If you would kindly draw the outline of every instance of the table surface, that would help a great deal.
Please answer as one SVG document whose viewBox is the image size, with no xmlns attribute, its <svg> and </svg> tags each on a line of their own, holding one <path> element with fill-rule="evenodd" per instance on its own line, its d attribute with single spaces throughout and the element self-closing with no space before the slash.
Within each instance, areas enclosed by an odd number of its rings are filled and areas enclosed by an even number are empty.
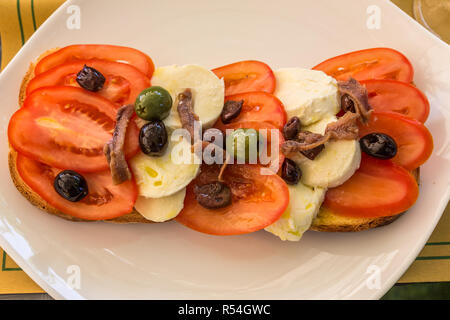
<svg viewBox="0 0 450 320">
<path fill-rule="evenodd" d="M 424 248 L 416 260 L 393 288 L 385 295 L 382 299 L 450 299 L 450 206 L 447 206 L 444 215 Z M 0 4 L 0 71 L 5 66 L 36 29 L 65 0 L 49 0 L 36 2 L 32 0 L 2 0 Z M 47 294 L 26 275 L 4 251 L 0 249 L 1 267 L 0 272 L 0 300 L 8 299 L 29 300 L 48 300 L 52 298 Z M 408 14 L 413 17 L 413 0 L 391 0 Z M 450 39 L 450 28 L 447 34 L 441 38 Z M 441 0 L 447 2 L 450 6 L 450 0 Z"/>
</svg>

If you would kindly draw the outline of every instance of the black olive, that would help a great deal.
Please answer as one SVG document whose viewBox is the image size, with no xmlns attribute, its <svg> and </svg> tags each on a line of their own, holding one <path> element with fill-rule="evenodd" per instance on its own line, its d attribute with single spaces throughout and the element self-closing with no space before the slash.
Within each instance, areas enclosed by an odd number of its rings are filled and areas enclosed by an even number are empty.
<svg viewBox="0 0 450 320">
<path fill-rule="evenodd" d="M 196 185 L 194 188 L 194 194 L 195 192 L 197 202 L 202 206 L 209 209 L 213 209 L 222 208 L 229 205 L 231 202 L 231 189 L 224 183 L 217 181 L 210 183 L 199 186 Z"/>
<path fill-rule="evenodd" d="M 243 104 L 244 100 L 238 101 L 236 101 L 230 100 L 225 102 L 221 115 L 221 119 L 224 124 L 225 124 L 229 123 L 239 115 L 242 109 Z"/>
<path fill-rule="evenodd" d="M 68 201 L 75 202 L 79 201 L 85 197 L 88 193 L 88 188 L 87 183 L 84 177 L 78 173 L 70 170 L 66 170 L 61 172 L 55 177 L 54 182 L 54 187 L 57 193 Z"/>
<path fill-rule="evenodd" d="M 152 121 L 146 124 L 141 128 L 139 138 L 140 147 L 143 153 L 152 156 L 161 156 L 164 152 L 167 145 L 168 139 L 168 135 L 164 123 L 159 120 L 155 120 L 157 121 Z"/>
<path fill-rule="evenodd" d="M 289 184 L 294 185 L 298 183 L 300 179 L 302 174 L 300 169 L 294 161 L 287 158 L 285 158 L 285 159 L 282 166 L 282 170 L 281 175 L 282 173 L 282 178 Z"/>
<path fill-rule="evenodd" d="M 294 116 L 284 125 L 283 130 L 283 134 L 286 140 L 295 140 L 299 131 L 300 131 L 300 125 L 301 127 L 300 121 L 298 117 Z"/>
<path fill-rule="evenodd" d="M 83 88 L 89 91 L 96 92 L 102 89 L 105 82 L 105 77 L 97 70 L 87 66 L 85 64 L 82 70 L 78 72 L 76 79 L 77 83 Z"/>
<path fill-rule="evenodd" d="M 396 155 L 397 151 L 397 145 L 393 138 L 388 135 L 381 133 L 370 133 L 360 139 L 360 145 L 362 150 L 369 155 L 381 159 L 388 159 L 392 158 Z"/>
</svg>

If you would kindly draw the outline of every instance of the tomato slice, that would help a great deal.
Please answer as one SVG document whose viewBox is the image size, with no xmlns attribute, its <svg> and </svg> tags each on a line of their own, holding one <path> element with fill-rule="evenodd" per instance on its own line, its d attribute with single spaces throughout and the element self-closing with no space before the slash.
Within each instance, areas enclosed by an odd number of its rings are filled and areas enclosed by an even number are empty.
<svg viewBox="0 0 450 320">
<path fill-rule="evenodd" d="M 40 87 L 62 85 L 79 87 L 76 78 L 78 72 L 83 69 L 84 65 L 91 67 L 99 71 L 106 79 L 104 86 L 98 93 L 109 100 L 119 105 L 134 103 L 136 98 L 142 90 L 150 86 L 150 82 L 149 78 L 137 69 L 130 65 L 122 63 L 94 59 L 92 60 L 83 60 L 70 62 L 55 67 L 34 77 L 28 84 L 26 93 L 29 94 Z"/>
<path fill-rule="evenodd" d="M 36 75 L 40 74 L 59 65 L 78 60 L 84 60 L 97 59 L 127 63 L 135 67 L 151 79 L 154 69 L 154 64 L 150 57 L 138 50 L 132 48 L 112 45 L 105 45 L 87 44 L 85 45 L 71 45 L 60 49 L 53 53 L 48 55 L 39 61 L 36 66 L 34 71 Z"/>
<path fill-rule="evenodd" d="M 114 185 L 109 171 L 104 171 L 95 173 L 83 174 L 88 184 L 88 196 L 77 202 L 70 202 L 59 195 L 54 188 L 54 180 L 56 176 L 61 170 L 41 163 L 24 156 L 19 153 L 16 161 L 17 169 L 21 177 L 27 185 L 53 207 L 67 214 L 81 219 L 92 220 L 98 220 L 111 219 L 131 212 L 137 199 L 138 189 L 134 180 L 130 180 L 118 185 Z"/>
<path fill-rule="evenodd" d="M 176 218 L 177 221 L 190 228 L 200 232 L 215 235 L 234 235 L 248 233 L 263 229 L 277 220 L 287 208 L 289 201 L 289 192 L 286 184 L 278 175 L 261 175 L 260 171 L 261 167 L 257 165 L 228 165 L 223 176 L 226 184 L 232 189 L 232 204 L 224 208 L 216 209 L 207 209 L 201 206 L 195 199 L 194 188 L 195 184 L 202 185 L 212 181 L 216 181 L 221 165 L 207 165 L 203 164 L 198 177 L 188 186 L 183 209 Z"/>
<path fill-rule="evenodd" d="M 242 128 L 249 129 L 254 129 L 260 133 L 265 141 L 264 145 L 265 149 L 259 150 L 260 157 L 257 159 L 261 159 L 261 153 L 267 154 L 268 160 L 263 161 L 263 166 L 272 166 L 272 161 L 277 162 L 277 166 L 273 168 L 275 172 L 280 168 L 285 158 L 284 154 L 281 151 L 281 146 L 285 140 L 283 135 L 281 131 L 275 126 L 269 123 L 264 122 L 250 121 L 241 122 L 233 123 L 226 125 L 216 127 L 226 133 L 226 130 L 230 129 L 235 130 Z M 273 154 L 272 149 L 272 134 L 277 141 L 273 143 L 278 142 L 278 154 Z M 260 160 L 257 162 L 261 164 Z M 274 159 L 271 159 L 273 155 Z"/>
<path fill-rule="evenodd" d="M 380 112 L 373 112 L 368 124 L 359 126 L 359 133 L 360 137 L 376 132 L 386 134 L 392 137 L 395 141 L 397 145 L 397 155 L 390 160 L 408 170 L 412 170 L 425 163 L 432 153 L 433 147 L 433 140 L 431 134 L 425 126 L 418 121 L 396 113 Z"/>
<path fill-rule="evenodd" d="M 328 190 L 325 197 L 324 206 L 330 209 L 335 213 L 340 215 L 354 217 L 366 217 L 370 218 L 396 215 L 405 211 L 411 207 L 417 199 L 419 193 L 418 186 L 413 176 L 408 171 L 389 160 L 381 160 L 363 154 L 360 167 L 350 179 L 340 186 Z"/>
<path fill-rule="evenodd" d="M 117 110 L 116 106 L 108 100 L 98 95 L 77 87 L 60 87 L 56 86 L 38 89 L 31 93 L 24 101 L 24 107 L 15 112 L 10 120 L 8 130 L 9 142 L 15 150 L 35 160 L 57 168 L 73 170 L 79 172 L 91 172 L 107 170 L 108 166 L 103 150 L 104 145 L 112 138 Z M 128 159 L 139 151 L 139 143 L 138 139 L 139 131 L 135 123 L 131 121 L 128 127 L 125 144 L 125 153 Z"/>
<path fill-rule="evenodd" d="M 227 96 L 224 101 L 234 100 L 235 101 L 244 101 L 240 114 L 230 122 L 234 123 L 250 121 L 267 122 L 272 124 L 281 130 L 287 121 L 287 116 L 283 105 L 280 100 L 273 95 L 265 92 L 248 92 L 250 93 L 245 93 Z M 215 126 L 224 126 L 220 117 Z"/>
<path fill-rule="evenodd" d="M 212 70 L 218 77 L 224 79 L 225 87 L 225 96 L 241 93 L 257 91 L 262 91 L 270 93 L 274 93 L 276 82 L 275 77 L 271 68 L 266 64 L 259 61 L 250 60 L 248 61 L 242 61 L 223 66 Z"/>
<path fill-rule="evenodd" d="M 369 100 L 369 103 L 375 111 L 388 112 L 396 112 L 424 123 L 428 117 L 430 109 L 428 100 L 422 92 L 414 86 L 410 84 L 393 80 L 365 80 L 360 83 L 367 88 Z"/>
<path fill-rule="evenodd" d="M 331 58 L 313 67 L 313 69 L 322 71 L 339 80 L 347 80 L 352 77 L 359 81 L 371 79 L 389 79 L 401 81 L 409 83 L 413 81 L 413 67 L 407 58 L 401 53 L 393 49 L 387 48 L 374 48 L 356 51 L 341 55 Z"/>
</svg>

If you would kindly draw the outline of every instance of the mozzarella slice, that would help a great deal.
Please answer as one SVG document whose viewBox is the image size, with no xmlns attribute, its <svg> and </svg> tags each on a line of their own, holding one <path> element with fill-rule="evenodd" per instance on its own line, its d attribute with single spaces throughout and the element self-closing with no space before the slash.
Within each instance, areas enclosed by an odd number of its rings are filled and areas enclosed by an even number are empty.
<svg viewBox="0 0 450 320">
<path fill-rule="evenodd" d="M 135 204 L 135 208 L 142 216 L 151 221 L 156 222 L 163 222 L 175 218 L 184 207 L 184 200 L 186 193 L 186 188 L 183 189 L 169 196 L 158 198 L 150 198 L 139 196 Z"/>
<path fill-rule="evenodd" d="M 334 115 L 338 113 L 340 109 L 340 103 L 338 91 L 337 81 L 333 78 L 320 71 L 298 68 L 283 68 L 274 72 L 277 84 L 274 94 L 281 100 L 284 105 L 288 118 L 295 116 L 299 117 L 302 125 L 308 125 L 316 122 L 320 120 L 326 115 Z"/>
<path fill-rule="evenodd" d="M 300 154 L 292 159 L 296 162 L 302 172 L 301 182 L 307 185 L 316 187 L 331 188 L 339 186 L 349 179 L 359 167 L 361 158 L 360 146 L 358 140 L 340 140 L 336 141 L 330 141 L 325 144 L 325 147 L 313 161 Z M 330 116 L 310 126 L 302 128 L 302 130 L 310 131 L 316 133 L 324 134 L 327 124 L 338 119 L 334 116 Z"/>
<path fill-rule="evenodd" d="M 290 198 L 288 207 L 279 220 L 264 229 L 277 236 L 282 240 L 296 241 L 300 240 L 304 232 L 308 230 L 313 220 L 316 216 L 324 199 L 326 189 L 318 187 L 308 187 L 300 182 L 296 185 L 288 185 Z"/>
<path fill-rule="evenodd" d="M 192 90 L 194 102 L 194 111 L 202 123 L 202 126 L 208 128 L 213 125 L 221 114 L 224 104 L 224 84 L 223 79 L 219 79 L 213 72 L 201 66 L 195 65 L 186 65 L 182 66 L 172 65 L 163 67 L 156 69 L 151 80 L 152 85 L 160 86 L 166 89 L 171 94 L 173 101 L 173 105 L 170 114 L 164 121 L 165 125 L 172 129 L 180 128 L 181 124 L 177 110 L 177 95 L 189 87 Z"/>
<path fill-rule="evenodd" d="M 139 195 L 150 198 L 159 198 L 169 196 L 179 191 L 184 188 L 195 178 L 199 171 L 201 160 L 195 155 L 191 153 L 191 144 L 184 139 L 173 141 L 169 138 L 168 146 L 164 154 L 160 157 L 148 156 L 141 152 L 130 160 L 130 164 L 139 188 Z"/>
</svg>

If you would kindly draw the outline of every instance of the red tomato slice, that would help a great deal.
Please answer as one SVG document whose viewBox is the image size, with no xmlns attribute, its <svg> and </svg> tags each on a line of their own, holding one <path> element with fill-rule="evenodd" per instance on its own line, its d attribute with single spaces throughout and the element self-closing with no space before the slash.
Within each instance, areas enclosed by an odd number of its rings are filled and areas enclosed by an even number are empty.
<svg viewBox="0 0 450 320">
<path fill-rule="evenodd" d="M 34 71 L 36 75 L 40 74 L 59 65 L 79 60 L 84 60 L 97 59 L 127 63 L 135 67 L 151 79 L 154 69 L 154 64 L 150 57 L 138 50 L 132 48 L 112 45 L 104 45 L 88 44 L 86 45 L 72 45 L 62 48 L 40 60 L 36 66 Z"/>
<path fill-rule="evenodd" d="M 287 121 L 287 116 L 283 105 L 280 100 L 273 95 L 265 92 L 248 92 L 250 93 L 245 93 L 227 96 L 224 101 L 234 100 L 235 101 L 244 101 L 242 109 L 238 117 L 232 120 L 231 123 L 245 122 L 248 121 L 267 122 L 272 124 L 281 130 Z M 224 126 L 220 117 L 215 126 Z"/>
<path fill-rule="evenodd" d="M 428 100 L 422 92 L 414 86 L 410 84 L 393 80 L 365 80 L 360 83 L 367 88 L 369 100 L 369 103 L 375 111 L 388 112 L 396 112 L 417 120 L 424 123 L 428 117 L 430 109 Z"/>
<path fill-rule="evenodd" d="M 70 202 L 59 195 L 54 188 L 54 180 L 56 176 L 61 170 L 49 166 L 33 160 L 24 156 L 19 153 L 16 162 L 18 171 L 23 181 L 53 207 L 67 214 L 81 219 L 92 220 L 98 220 L 111 219 L 131 212 L 137 199 L 138 189 L 134 180 L 130 180 L 118 185 L 113 185 L 110 171 L 105 171 L 83 175 L 87 182 L 88 186 L 88 196 L 77 202 Z"/>
<path fill-rule="evenodd" d="M 408 170 L 412 170 L 425 163 L 432 153 L 433 147 L 433 140 L 431 134 L 425 126 L 418 121 L 401 115 L 396 113 L 373 112 L 370 120 L 367 125 L 359 125 L 359 135 L 362 137 L 370 133 L 376 132 L 386 134 L 392 137 L 395 141 L 397 145 L 397 155 L 390 160 Z"/>
<path fill-rule="evenodd" d="M 388 160 L 381 160 L 363 154 L 360 167 L 350 179 L 340 186 L 328 190 L 325 197 L 324 206 L 330 209 L 335 213 L 340 215 L 354 217 L 366 217 L 370 218 L 396 215 L 405 211 L 411 207 L 417 199 L 419 193 L 418 186 L 414 178 L 408 171 Z"/>
<path fill-rule="evenodd" d="M 313 67 L 313 69 L 322 71 L 339 80 L 347 80 L 352 77 L 359 81 L 371 79 L 389 79 L 401 81 L 409 83 L 413 81 L 413 67 L 407 58 L 401 53 L 393 49 L 387 48 L 372 48 L 348 53 L 331 58 Z"/>
<path fill-rule="evenodd" d="M 115 105 L 108 100 L 98 95 L 80 88 L 64 87 L 47 87 L 35 90 L 25 99 L 24 107 L 15 112 L 10 120 L 8 130 L 9 142 L 15 150 L 35 160 L 57 168 L 73 170 L 79 172 L 93 172 L 107 170 L 109 166 L 103 153 L 103 147 L 112 137 L 117 109 Z M 139 131 L 135 123 L 131 121 L 127 131 L 125 146 L 125 153 L 128 159 L 139 151 L 139 143 L 138 139 Z"/>
<path fill-rule="evenodd" d="M 274 93 L 276 82 L 275 77 L 271 68 L 263 62 L 250 60 L 251 61 L 242 61 L 220 67 L 212 70 L 218 77 L 224 79 L 225 87 L 225 96 L 241 93 L 258 91 L 262 91 L 270 93 Z"/>
<path fill-rule="evenodd" d="M 40 87 L 62 85 L 79 87 L 76 78 L 77 73 L 86 65 L 99 71 L 106 79 L 104 86 L 98 93 L 109 100 L 119 105 L 122 105 L 134 103 L 136 98 L 142 90 L 150 86 L 150 82 L 149 78 L 137 69 L 130 65 L 122 63 L 94 59 L 92 60 L 83 60 L 71 62 L 61 65 L 55 67 L 34 77 L 29 83 L 27 87 L 27 95 Z"/>
<path fill-rule="evenodd" d="M 254 129 L 262 135 L 265 140 L 265 146 L 267 149 L 260 150 L 260 155 L 263 150 L 266 153 L 268 158 L 271 159 L 272 155 L 272 132 L 274 132 L 274 136 L 277 138 L 279 148 L 278 152 L 278 156 L 274 155 L 274 161 L 278 160 L 278 164 L 277 168 L 274 168 L 276 172 L 280 168 L 284 161 L 285 157 L 280 148 L 285 140 L 283 134 L 278 128 L 273 125 L 269 123 L 264 122 L 248 121 L 243 122 L 231 123 L 217 128 L 221 130 L 225 133 L 227 129 L 236 130 L 242 128 L 250 129 Z M 271 160 L 268 164 L 264 162 L 263 166 L 271 166 L 272 162 Z"/>
<path fill-rule="evenodd" d="M 289 201 L 289 192 L 286 184 L 278 175 L 260 175 L 261 166 L 256 165 L 228 165 L 223 176 L 227 185 L 232 189 L 232 204 L 224 208 L 216 209 L 206 209 L 197 203 L 193 189 L 196 184 L 202 185 L 212 181 L 217 181 L 220 165 L 202 165 L 200 175 L 188 186 L 183 209 L 176 218 L 177 221 L 190 228 L 200 232 L 215 235 L 232 235 L 248 233 L 263 229 L 277 220 L 287 208 Z"/>
</svg>

